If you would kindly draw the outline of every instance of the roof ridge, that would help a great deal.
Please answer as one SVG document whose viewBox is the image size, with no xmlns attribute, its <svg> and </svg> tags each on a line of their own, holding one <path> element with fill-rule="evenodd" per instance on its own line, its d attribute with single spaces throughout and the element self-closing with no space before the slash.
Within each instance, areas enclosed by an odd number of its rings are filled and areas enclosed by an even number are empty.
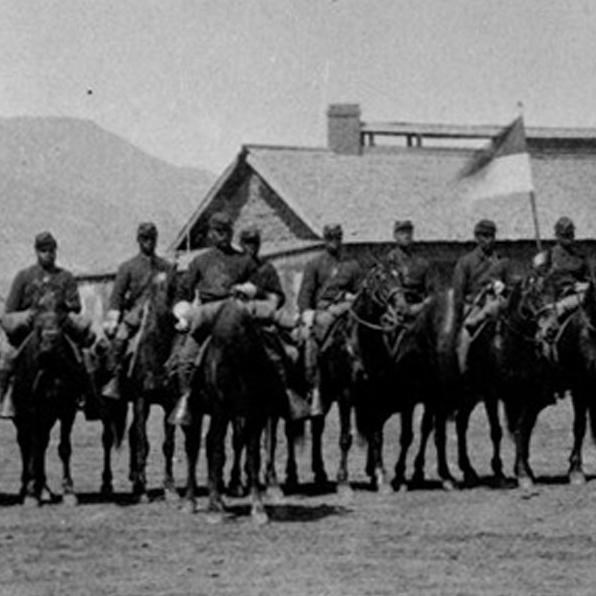
<svg viewBox="0 0 596 596">
<path fill-rule="evenodd" d="M 247 143 L 242 146 L 243 149 L 249 152 L 252 150 L 275 150 L 294 151 L 315 152 L 332 153 L 327 147 L 323 146 L 317 147 L 313 146 L 283 145 L 271 144 Z"/>
</svg>

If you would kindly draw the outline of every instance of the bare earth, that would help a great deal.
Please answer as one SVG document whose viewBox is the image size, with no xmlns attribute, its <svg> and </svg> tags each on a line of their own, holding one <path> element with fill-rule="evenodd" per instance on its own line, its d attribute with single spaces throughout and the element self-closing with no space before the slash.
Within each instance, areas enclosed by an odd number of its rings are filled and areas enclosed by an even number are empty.
<svg viewBox="0 0 596 596">
<path fill-rule="evenodd" d="M 149 505 L 132 505 L 128 499 L 127 450 L 115 456 L 116 496 L 108 503 L 98 497 L 101 470 L 100 425 L 78 418 L 73 437 L 73 475 L 81 503 L 73 509 L 58 503 L 31 510 L 17 504 L 20 468 L 12 423 L 4 421 L 0 424 L 0 595 L 107 594 L 136 595 L 183 594 L 285 594 L 373 595 L 389 594 L 596 594 L 596 481 L 579 487 L 568 485 L 564 477 L 571 440 L 571 406 L 566 400 L 542 413 L 533 442 L 533 467 L 540 480 L 537 491 L 495 490 L 487 483 L 476 489 L 445 492 L 432 482 L 425 488 L 385 496 L 369 491 L 364 474 L 364 449 L 354 445 L 350 468 L 355 490 L 351 501 L 343 500 L 331 489 L 323 494 L 313 494 L 306 450 L 299 456 L 304 491 L 286 497 L 285 503 L 267 507 L 273 521 L 262 528 L 251 524 L 246 499 L 229 501 L 234 515 L 220 526 L 206 523 L 204 492 L 199 501 L 199 512 L 191 516 L 161 499 L 161 411 L 154 408 L 151 423 L 152 450 L 148 475 L 153 499 Z M 479 407 L 471 420 L 470 443 L 473 460 L 481 476 L 489 475 L 490 448 L 483 409 Z M 335 473 L 338 459 L 336 410 L 331 411 L 326 439 L 327 466 L 331 478 Z M 396 455 L 398 419 L 393 419 L 386 429 L 386 464 L 391 469 Z M 50 486 L 57 491 L 61 482 L 55 434 L 48 461 Z M 181 435 L 177 449 L 176 476 L 180 487 L 185 479 Z M 596 471 L 596 452 L 588 440 L 585 456 L 587 473 Z M 504 454 L 507 471 L 512 469 L 512 444 L 505 438 Z M 428 457 L 428 479 L 436 479 L 433 445 Z M 455 474 L 454 431 L 450 429 L 450 450 Z M 204 488 L 205 462 L 201 457 L 199 478 Z M 284 471 L 283 439 L 277 469 Z"/>
</svg>

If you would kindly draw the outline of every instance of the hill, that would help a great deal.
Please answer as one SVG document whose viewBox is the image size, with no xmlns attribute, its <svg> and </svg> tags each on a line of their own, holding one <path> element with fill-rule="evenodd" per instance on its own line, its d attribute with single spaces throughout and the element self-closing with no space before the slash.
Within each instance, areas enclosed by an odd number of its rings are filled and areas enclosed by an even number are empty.
<svg viewBox="0 0 596 596">
<path fill-rule="evenodd" d="M 140 221 L 153 220 L 160 230 L 158 251 L 164 252 L 216 177 L 212 173 L 200 169 L 176 167 L 145 153 L 125 140 L 89 121 L 69 118 L 47 118 L 19 117 L 0 120 L 0 203 L 2 210 L 0 233 L 0 295 L 4 295 L 17 269 L 33 262 L 33 237 L 41 230 L 50 230 L 57 237 L 59 245 L 58 262 L 78 274 L 111 273 L 120 261 L 135 253 L 135 229 Z"/>
</svg>

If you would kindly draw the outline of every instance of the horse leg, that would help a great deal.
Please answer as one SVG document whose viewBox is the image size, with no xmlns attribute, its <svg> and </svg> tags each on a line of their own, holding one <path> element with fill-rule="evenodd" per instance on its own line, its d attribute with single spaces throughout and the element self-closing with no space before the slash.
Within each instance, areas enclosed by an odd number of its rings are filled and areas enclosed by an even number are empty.
<svg viewBox="0 0 596 596">
<path fill-rule="evenodd" d="M 29 491 L 28 495 L 33 497 L 37 500 L 38 504 L 41 504 L 42 493 L 46 485 L 45 458 L 50 439 L 50 433 L 55 421 L 55 417 L 51 416 L 43 416 L 44 420 L 40 421 L 40 423 L 35 425 L 35 431 L 32 438 L 31 453 L 33 472 L 32 476 L 33 484 L 33 492 Z"/>
<path fill-rule="evenodd" d="M 503 434 L 501 424 L 499 419 L 498 402 L 497 398 L 490 398 L 485 401 L 485 407 L 490 428 L 490 435 L 493 446 L 493 456 L 491 460 L 491 467 L 493 471 L 494 477 L 498 485 L 502 487 L 507 483 L 503 471 L 503 465 L 500 452 L 501 443 Z"/>
<path fill-rule="evenodd" d="M 452 490 L 455 485 L 455 480 L 451 474 L 447 460 L 446 449 L 446 437 L 447 417 L 445 413 L 441 411 L 436 413 L 435 418 L 435 442 L 437 454 L 438 474 L 442 481 L 443 488 L 446 490 Z"/>
<path fill-rule="evenodd" d="M 369 443 L 371 451 L 371 464 L 373 473 L 372 480 L 373 486 L 376 486 L 377 491 L 381 494 L 389 494 L 393 491 L 389 483 L 388 485 L 386 474 L 384 467 L 382 454 L 383 450 L 383 426 L 382 421 L 377 428 L 372 432 L 370 441 Z"/>
<path fill-rule="evenodd" d="M 34 498 L 34 471 L 32 453 L 32 430 L 30 425 L 22 419 L 15 419 L 15 423 L 17 434 L 17 440 L 20 451 L 22 464 L 21 483 L 20 495 L 26 505 L 38 503 Z"/>
<path fill-rule="evenodd" d="M 349 392 L 343 391 L 338 401 L 338 406 L 340 425 L 340 436 L 339 440 L 340 454 L 340 462 L 337 475 L 337 490 L 343 497 L 347 498 L 351 496 L 352 490 L 349 482 L 348 457 L 353 441 L 351 429 L 351 402 Z"/>
<path fill-rule="evenodd" d="M 111 464 L 111 450 L 114 443 L 114 435 L 110 423 L 107 421 L 102 421 L 103 426 L 102 437 L 103 459 L 102 484 L 101 485 L 100 492 L 102 496 L 108 496 L 113 494 L 113 476 Z"/>
<path fill-rule="evenodd" d="M 187 469 L 187 479 L 185 493 L 185 501 L 184 510 L 189 513 L 194 513 L 196 505 L 196 494 L 197 490 L 196 471 L 196 467 L 200 449 L 202 425 L 202 416 L 193 411 L 190 424 L 182 426 L 185 437 L 185 446 Z"/>
<path fill-rule="evenodd" d="M 225 460 L 224 445 L 228 421 L 224 413 L 214 408 L 206 440 L 208 467 L 208 486 L 209 496 L 208 505 L 209 521 L 216 522 L 222 521 L 225 510 L 225 504 L 221 494 L 223 469 Z"/>
<path fill-rule="evenodd" d="M 237 418 L 233 420 L 232 426 L 233 430 L 232 435 L 233 459 L 230 481 L 227 492 L 231 496 L 239 498 L 245 496 L 246 492 L 242 484 L 242 455 L 245 444 L 245 437 L 246 433 L 244 428 L 245 418 Z"/>
<path fill-rule="evenodd" d="M 70 460 L 72 452 L 71 439 L 71 433 L 76 413 L 76 409 L 60 419 L 60 440 L 58 448 L 58 452 L 63 466 L 63 504 L 69 506 L 74 506 L 78 504 L 78 500 L 74 491 L 74 487 L 70 467 Z"/>
<path fill-rule="evenodd" d="M 165 500 L 171 502 L 178 501 L 178 495 L 175 484 L 173 469 L 174 464 L 175 442 L 175 426 L 169 423 L 168 419 L 172 409 L 164 409 L 163 428 L 164 438 L 162 445 L 162 451 L 164 458 L 164 477 L 163 484 Z"/>
<path fill-rule="evenodd" d="M 148 502 L 147 488 L 146 484 L 146 464 L 149 450 L 149 446 L 146 431 L 146 427 L 149 414 L 149 401 L 142 396 L 136 396 L 133 402 L 133 420 L 130 433 L 131 443 L 131 459 L 132 465 L 131 474 L 131 478 L 133 485 L 133 496 L 137 502 Z"/>
<path fill-rule="evenodd" d="M 251 506 L 251 518 L 255 524 L 260 525 L 267 523 L 269 519 L 263 503 L 262 496 L 259 484 L 260 458 L 260 454 L 261 426 L 252 422 L 249 426 L 247 434 L 247 470 L 248 476 L 247 480 L 249 486 Z"/>
<path fill-rule="evenodd" d="M 574 414 L 573 432 L 574 436 L 574 441 L 572 451 L 569 460 L 570 465 L 569 472 L 569 480 L 571 484 L 580 485 L 585 483 L 585 477 L 582 466 L 582 450 L 587 421 L 587 402 L 586 397 L 581 390 L 577 391 L 575 389 L 572 393 L 572 399 Z"/>
<path fill-rule="evenodd" d="M 476 486 L 479 482 L 479 477 L 472 465 L 468 456 L 467 433 L 470 416 L 475 404 L 471 402 L 467 402 L 459 409 L 456 415 L 456 425 L 458 456 L 458 464 L 463 476 L 463 481 L 466 486 Z"/>
<path fill-rule="evenodd" d="M 287 448 L 286 477 L 286 488 L 287 492 L 293 492 L 297 490 L 299 485 L 298 480 L 295 443 L 296 439 L 296 424 L 288 419 L 285 423 L 285 429 Z"/>
<path fill-rule="evenodd" d="M 268 418 L 265 429 L 265 455 L 266 459 L 265 466 L 265 487 L 270 499 L 277 503 L 283 501 L 283 494 L 280 487 L 277 475 L 275 463 L 275 457 L 277 442 L 277 427 L 279 418 L 274 415 Z"/>
<path fill-rule="evenodd" d="M 413 440 L 413 407 L 408 407 L 402 412 L 401 417 L 400 442 L 400 454 L 394 469 L 394 477 L 391 483 L 392 488 L 396 491 L 407 488 L 405 477 L 406 468 L 407 454 Z"/>
<path fill-rule="evenodd" d="M 534 476 L 529 463 L 531 433 L 536 422 L 540 409 L 538 406 L 531 406 L 524 411 L 521 416 L 517 427 L 514 432 L 516 452 L 514 467 L 514 474 L 518 481 L 518 486 L 523 489 L 528 489 L 532 487 L 534 483 Z"/>
<path fill-rule="evenodd" d="M 329 481 L 325 470 L 322 452 L 322 438 L 325 425 L 325 418 L 322 414 L 321 416 L 316 416 L 311 419 L 312 447 L 312 470 L 314 474 L 314 482 L 317 487 L 325 487 Z"/>
<path fill-rule="evenodd" d="M 434 426 L 434 415 L 431 409 L 425 407 L 423 413 L 421 424 L 421 436 L 419 449 L 414 462 L 414 474 L 412 480 L 414 484 L 420 485 L 424 484 L 425 474 L 424 470 L 425 466 L 425 456 L 427 443 Z"/>
</svg>

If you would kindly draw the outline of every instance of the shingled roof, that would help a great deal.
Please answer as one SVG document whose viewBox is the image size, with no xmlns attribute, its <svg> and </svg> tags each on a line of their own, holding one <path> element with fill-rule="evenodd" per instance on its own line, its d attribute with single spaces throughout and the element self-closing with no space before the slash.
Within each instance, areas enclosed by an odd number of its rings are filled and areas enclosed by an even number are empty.
<svg viewBox="0 0 596 596">
<path fill-rule="evenodd" d="M 497 222 L 499 239 L 513 241 L 534 239 L 534 232 L 528 195 L 516 195 L 474 202 L 467 199 L 465 185 L 457 181 L 457 175 L 471 154 L 471 149 L 426 147 L 367 147 L 362 155 L 339 155 L 325 148 L 307 148 L 246 145 L 232 166 L 223 174 L 212 195 L 205 198 L 185 228 L 186 232 L 217 196 L 217 191 L 238 168 L 248 166 L 261 177 L 280 199 L 305 223 L 315 236 L 320 237 L 323 225 L 328 222 L 339 222 L 343 225 L 345 242 L 384 242 L 391 239 L 392 223 L 395 219 L 413 219 L 416 225 L 416 239 L 420 241 L 469 241 L 475 220 L 487 216 Z M 534 153 L 531 158 L 538 208 L 540 228 L 544 237 L 551 237 L 553 224 L 560 215 L 565 214 L 576 220 L 578 238 L 596 238 L 596 153 L 586 152 Z M 175 248 L 182 247 L 184 230 L 176 241 Z"/>
</svg>

